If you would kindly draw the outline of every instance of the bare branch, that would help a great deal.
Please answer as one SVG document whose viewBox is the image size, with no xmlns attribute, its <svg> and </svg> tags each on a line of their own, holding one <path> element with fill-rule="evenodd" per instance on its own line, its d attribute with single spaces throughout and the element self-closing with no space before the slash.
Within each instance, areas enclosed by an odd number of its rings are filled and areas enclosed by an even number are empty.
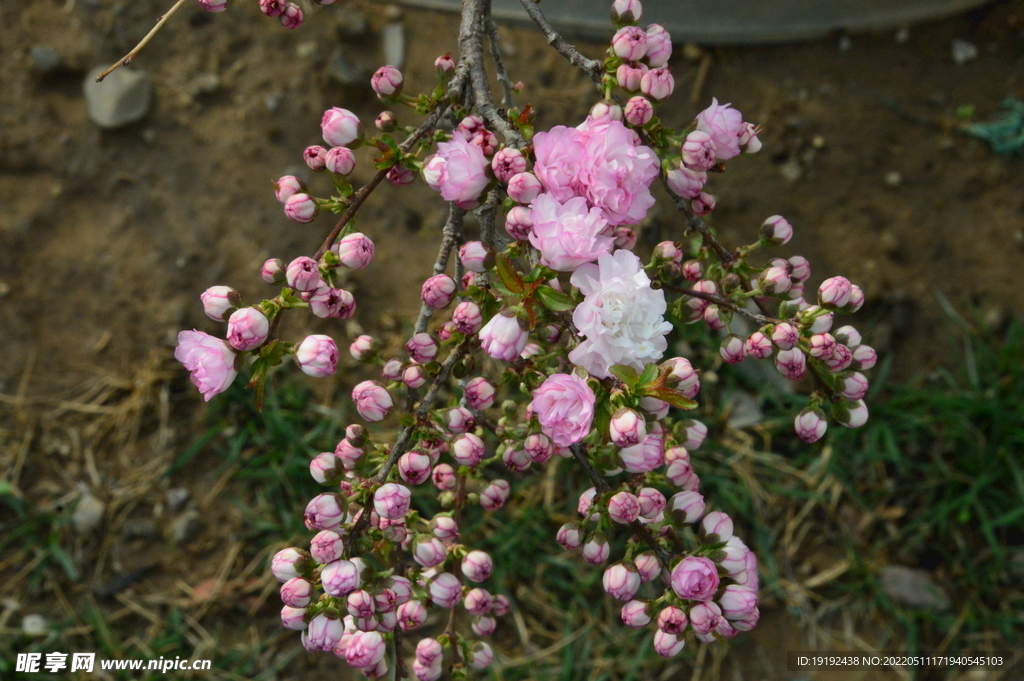
<svg viewBox="0 0 1024 681">
<path fill-rule="evenodd" d="M 167 20 L 175 13 L 186 0 L 179 0 L 164 14 L 160 17 L 155 25 L 137 45 L 123 58 L 101 73 L 95 78 L 96 82 L 101 82 L 111 73 L 121 66 L 128 66 L 138 54 L 152 38 L 162 27 Z"/>
<path fill-rule="evenodd" d="M 768 324 L 777 324 L 782 321 L 769 315 L 764 315 L 753 312 L 732 300 L 715 294 L 706 293 L 689 289 L 664 286 L 665 289 L 674 292 L 706 301 L 728 309 L 744 316 L 762 326 Z"/>
<path fill-rule="evenodd" d="M 495 66 L 498 79 L 503 88 L 503 95 L 502 106 L 506 109 L 511 109 L 514 105 L 514 85 L 510 78 L 502 60 L 499 47 L 500 39 L 496 25 L 490 17 L 487 18 L 486 25 L 491 58 Z"/>
<path fill-rule="evenodd" d="M 572 64 L 585 72 L 596 84 L 600 85 L 604 74 L 604 68 L 602 62 L 584 56 L 570 43 L 565 40 L 549 23 L 535 0 L 520 0 L 527 13 L 543 32 L 549 44 Z"/>
<path fill-rule="evenodd" d="M 461 242 L 462 236 L 463 219 L 466 211 L 451 203 L 449 209 L 449 216 L 444 227 L 441 245 L 433 269 L 434 275 L 442 274 L 446 270 L 451 251 Z M 425 331 L 433 310 L 424 302 L 414 329 L 414 333 L 421 333 Z"/>
</svg>

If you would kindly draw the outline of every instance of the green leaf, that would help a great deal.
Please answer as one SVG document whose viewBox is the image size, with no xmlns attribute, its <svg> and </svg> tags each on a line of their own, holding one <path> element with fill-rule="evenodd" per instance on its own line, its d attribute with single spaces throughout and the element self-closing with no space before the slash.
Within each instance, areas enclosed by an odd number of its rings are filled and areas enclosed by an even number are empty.
<svg viewBox="0 0 1024 681">
<path fill-rule="evenodd" d="M 496 257 L 497 270 L 502 282 L 509 291 L 514 294 L 521 294 L 525 292 L 526 288 L 523 280 L 508 257 L 502 253 L 498 253 Z"/>
<path fill-rule="evenodd" d="M 639 385 L 645 385 L 650 383 L 658 376 L 658 365 L 651 363 L 646 365 L 644 371 L 639 378 Z"/>
<path fill-rule="evenodd" d="M 640 380 L 639 375 L 633 367 L 628 365 L 614 365 L 609 368 L 611 373 L 621 380 L 628 388 L 632 390 Z"/>
<path fill-rule="evenodd" d="M 697 402 L 688 398 L 680 391 L 665 387 L 661 387 L 652 390 L 646 391 L 645 395 L 659 399 L 681 409 L 693 409 L 697 407 Z"/>
<path fill-rule="evenodd" d="M 576 307 L 576 302 L 569 296 L 549 286 L 544 285 L 537 288 L 535 293 L 538 300 L 551 311 L 560 312 L 571 310 Z"/>
</svg>

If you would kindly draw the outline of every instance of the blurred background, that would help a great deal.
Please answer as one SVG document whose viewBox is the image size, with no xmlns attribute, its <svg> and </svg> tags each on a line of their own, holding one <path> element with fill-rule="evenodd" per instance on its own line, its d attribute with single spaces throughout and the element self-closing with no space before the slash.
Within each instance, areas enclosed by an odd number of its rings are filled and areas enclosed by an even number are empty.
<svg viewBox="0 0 1024 681">
<path fill-rule="evenodd" d="M 1024 362 L 1024 266 L 1024 1 L 863 3 L 848 2 L 806 3 L 796 17 L 838 16 L 810 29 L 775 20 L 801 3 L 762 3 L 758 14 L 729 13 L 687 22 L 686 3 L 665 3 L 666 22 L 682 21 L 672 61 L 677 88 L 662 113 L 669 125 L 683 126 L 715 96 L 763 127 L 763 152 L 737 159 L 714 183 L 719 206 L 710 221 L 727 245 L 748 243 L 766 216 L 782 214 L 797 232 L 780 254 L 808 256 L 815 270 L 808 287 L 839 273 L 863 287 L 869 300 L 854 322 L 884 359 L 872 373 L 870 424 L 805 447 L 789 433 L 803 395 L 745 366 L 724 368 L 699 328 L 679 328 L 673 349 L 702 367 L 701 417 L 713 434 L 694 458 L 709 503 L 734 515 L 762 562 L 762 624 L 726 647 L 692 645 L 671 662 L 656 658 L 646 633 L 624 629 L 614 603 L 600 593 L 600 574 L 554 544 L 555 529 L 574 515 L 576 492 L 588 486 L 565 461 L 517 479 L 505 512 L 481 521 L 479 539 L 498 559 L 493 590 L 510 596 L 514 612 L 499 624 L 493 679 L 1022 679 L 1024 671 L 882 669 L 850 674 L 787 671 L 785 650 L 986 652 L 1019 649 L 1024 627 Z M 320 140 L 319 117 L 328 106 L 350 107 L 369 125 L 379 111 L 368 78 L 381 63 L 401 65 L 410 94 L 433 87 L 433 58 L 455 48 L 457 16 L 435 9 L 350 0 L 311 9 L 301 29 L 287 32 L 247 1 L 215 16 L 188 2 L 108 89 L 87 88 L 88 74 L 129 51 L 172 3 L 153 0 L 39 0 L 0 5 L 0 334 L 0 678 L 12 678 L 15 652 L 97 652 L 101 658 L 210 658 L 217 679 L 349 679 L 346 665 L 326 655 L 310 656 L 278 622 L 279 598 L 266 561 L 277 549 L 309 541 L 300 513 L 316 489 L 308 474 L 309 458 L 333 447 L 353 415 L 344 403 L 352 385 L 370 375 L 346 355 L 337 377 L 310 382 L 287 368 L 276 373 L 262 414 L 240 385 L 205 405 L 171 356 L 176 333 L 187 328 L 224 332 L 203 314 L 197 295 L 212 284 L 232 285 L 253 301 L 271 293 L 257 274 L 264 259 L 311 253 L 334 222 L 329 215 L 301 227 L 285 220 L 270 183 L 283 174 L 297 174 L 325 193 L 328 181 L 306 171 L 300 152 Z M 343 347 L 358 333 L 369 332 L 397 351 L 407 336 L 421 281 L 429 274 L 446 206 L 419 183 L 407 188 L 380 187 L 360 214 L 359 227 L 377 243 L 377 260 L 347 282 L 360 308 L 348 322 L 287 319 L 286 338 L 329 332 Z M 537 129 L 582 120 L 596 96 L 589 80 L 569 68 L 530 26 L 502 24 L 500 45 L 513 78 L 526 83 L 517 101 L 538 110 Z M 662 201 L 642 227 L 639 251 L 682 235 L 678 216 Z M 724 24 L 745 19 L 744 45 L 725 44 Z M 589 2 L 572 20 L 591 38 L 597 14 Z M 371 177 L 371 152 L 362 149 L 355 182 Z M 581 40 L 580 51 L 599 58 L 605 46 Z M 891 12 L 882 22 L 865 22 L 869 12 Z"/>
</svg>

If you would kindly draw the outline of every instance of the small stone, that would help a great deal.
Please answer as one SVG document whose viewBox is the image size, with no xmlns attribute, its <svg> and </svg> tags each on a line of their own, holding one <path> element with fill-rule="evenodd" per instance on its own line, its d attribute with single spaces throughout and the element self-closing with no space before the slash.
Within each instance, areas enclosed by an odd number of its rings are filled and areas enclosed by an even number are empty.
<svg viewBox="0 0 1024 681">
<path fill-rule="evenodd" d="M 319 57 L 319 46 L 317 42 L 313 41 L 307 41 L 301 43 L 296 46 L 296 56 L 301 59 L 313 61 Z"/>
<path fill-rule="evenodd" d="M 897 171 L 891 171 L 885 174 L 884 179 L 886 185 L 894 188 L 899 186 L 902 182 L 902 175 Z"/>
<path fill-rule="evenodd" d="M 826 141 L 824 137 L 820 135 L 815 135 L 812 139 L 812 146 L 816 149 L 823 149 L 826 145 Z"/>
<path fill-rule="evenodd" d="M 122 533 L 125 538 L 129 540 L 136 539 L 151 539 L 159 536 L 159 530 L 155 522 L 150 519 L 127 519 L 122 526 Z"/>
<path fill-rule="evenodd" d="M 57 50 L 50 46 L 46 45 L 36 45 L 31 48 L 30 55 L 33 67 L 38 71 L 45 74 L 50 74 L 59 70 L 63 65 L 63 61 Z"/>
<path fill-rule="evenodd" d="M 0 298 L 5 297 L 9 294 L 11 289 L 10 285 L 5 282 L 0 281 Z"/>
<path fill-rule="evenodd" d="M 978 57 L 978 49 L 973 43 L 959 38 L 956 38 L 951 41 L 951 55 L 955 64 L 962 65 L 974 60 Z"/>
<path fill-rule="evenodd" d="M 880 589 L 888 596 L 898 603 L 907 607 L 935 611 L 944 611 L 949 609 L 951 605 L 950 599 L 940 586 L 934 582 L 929 572 L 900 565 L 887 565 L 880 568 L 877 573 Z"/>
<path fill-rule="evenodd" d="M 184 545 L 189 543 L 197 537 L 202 528 L 202 522 L 199 512 L 190 509 L 178 517 L 170 524 L 169 532 L 171 541 L 176 545 Z"/>
<path fill-rule="evenodd" d="M 203 95 L 213 94 L 219 90 L 221 86 L 221 79 L 217 74 L 211 73 L 204 73 L 192 78 L 185 87 L 185 91 L 189 96 L 194 98 Z"/>
<path fill-rule="evenodd" d="M 134 71 L 124 67 L 115 70 L 101 82 L 95 82 L 96 77 L 103 71 L 105 67 L 98 67 L 87 75 L 84 88 L 90 118 L 101 128 L 114 129 L 138 121 L 145 117 L 150 108 L 152 100 L 152 85 L 148 74 L 142 71 Z"/>
<path fill-rule="evenodd" d="M 803 175 L 803 170 L 798 160 L 794 158 L 791 158 L 778 167 L 781 173 L 785 179 L 793 183 Z"/>
<path fill-rule="evenodd" d="M 905 44 L 909 39 L 909 29 L 906 27 L 900 27 L 897 31 L 894 37 L 897 44 Z"/>
<path fill-rule="evenodd" d="M 404 24 L 400 22 L 394 22 L 385 26 L 382 31 L 382 39 L 385 63 L 400 69 L 404 63 L 405 51 L 405 37 Z"/>
<path fill-rule="evenodd" d="M 171 510 L 176 512 L 182 509 L 189 499 L 190 497 L 190 490 L 187 488 L 181 487 L 169 489 L 166 493 L 166 498 L 167 504 Z"/>
<path fill-rule="evenodd" d="M 88 534 L 97 528 L 103 520 L 105 512 L 105 504 L 94 496 L 89 492 L 85 490 L 79 500 L 72 515 L 72 522 L 77 532 L 81 534 Z"/>
<path fill-rule="evenodd" d="M 21 628 L 24 634 L 28 636 L 45 636 L 49 631 L 48 621 L 42 615 L 36 614 L 29 614 L 24 617 L 21 622 Z"/>
<path fill-rule="evenodd" d="M 850 37 L 843 35 L 839 41 L 838 48 L 841 53 L 846 53 L 851 49 L 852 45 L 852 41 Z"/>
</svg>

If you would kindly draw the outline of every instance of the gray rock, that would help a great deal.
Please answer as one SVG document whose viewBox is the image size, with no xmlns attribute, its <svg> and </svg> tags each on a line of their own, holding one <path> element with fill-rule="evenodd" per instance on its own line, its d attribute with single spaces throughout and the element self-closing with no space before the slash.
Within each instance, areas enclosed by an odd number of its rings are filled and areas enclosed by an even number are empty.
<svg viewBox="0 0 1024 681">
<path fill-rule="evenodd" d="M 176 545 L 184 545 L 189 543 L 197 537 L 202 528 L 202 522 L 200 514 L 194 510 L 189 510 L 178 517 L 170 524 L 169 533 L 171 541 Z"/>
<path fill-rule="evenodd" d="M 41 73 L 48 74 L 58 71 L 63 66 L 63 61 L 57 50 L 50 46 L 46 45 L 36 45 L 31 48 L 30 55 L 33 67 Z"/>
<path fill-rule="evenodd" d="M 101 82 L 97 83 L 95 79 L 105 68 L 98 67 L 87 75 L 84 88 L 90 118 L 101 128 L 114 129 L 140 120 L 146 116 L 152 103 L 152 85 L 148 74 L 142 71 L 133 71 L 123 67 L 116 70 L 110 74 Z"/>
<path fill-rule="evenodd" d="M 405 37 L 404 24 L 400 22 L 393 22 L 384 27 L 381 34 L 384 54 L 384 63 L 400 69 L 403 66 L 406 48 Z"/>
<path fill-rule="evenodd" d="M 962 39 L 956 38 L 951 41 L 951 55 L 955 64 L 962 65 L 974 60 L 978 57 L 978 48 L 972 43 Z"/>
<path fill-rule="evenodd" d="M 342 85 L 353 85 L 364 83 L 369 84 L 370 70 L 363 64 L 351 58 L 344 49 L 338 47 L 331 55 L 326 68 L 328 76 Z"/>
<path fill-rule="evenodd" d="M 952 606 L 948 596 L 927 571 L 898 565 L 887 565 L 880 568 L 877 572 L 878 583 L 881 590 L 900 605 L 912 608 L 936 611 L 946 611 Z"/>
<path fill-rule="evenodd" d="M 185 87 L 185 91 L 190 97 L 194 98 L 203 95 L 212 94 L 218 91 L 221 86 L 221 79 L 217 74 L 211 73 L 204 73 L 196 76 L 189 81 Z"/>
<path fill-rule="evenodd" d="M 102 523 L 105 512 L 105 504 L 90 493 L 91 492 L 85 491 L 80 498 L 72 515 L 72 522 L 77 532 L 81 534 L 86 534 L 90 533 L 98 527 Z"/>
<path fill-rule="evenodd" d="M 190 498 L 190 489 L 182 487 L 169 489 L 166 493 L 166 502 L 170 509 L 175 512 L 181 510 Z"/>
</svg>

